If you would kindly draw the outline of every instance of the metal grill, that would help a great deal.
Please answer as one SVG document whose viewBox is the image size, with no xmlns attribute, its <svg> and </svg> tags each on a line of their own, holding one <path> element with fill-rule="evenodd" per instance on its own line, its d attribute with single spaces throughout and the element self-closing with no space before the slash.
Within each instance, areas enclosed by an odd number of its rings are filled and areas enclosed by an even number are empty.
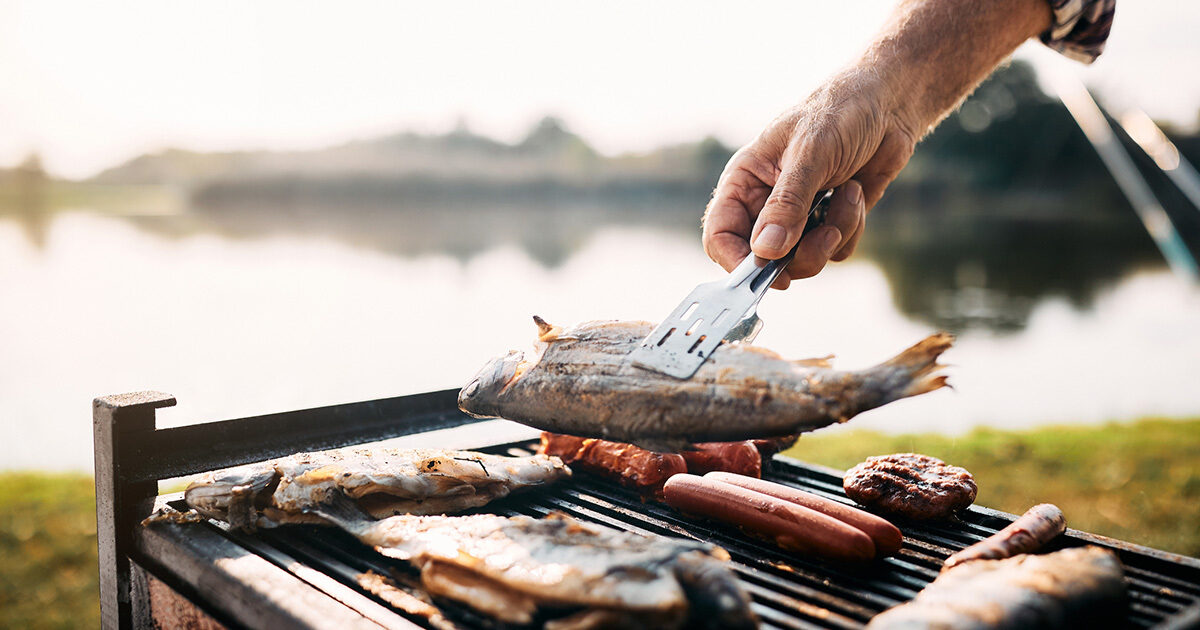
<svg viewBox="0 0 1200 630">
<path fill-rule="evenodd" d="M 974 506 L 957 521 L 934 524 L 897 521 L 906 538 L 900 554 L 861 567 L 808 559 L 747 536 L 732 526 L 685 517 L 666 505 L 642 501 L 638 494 L 598 477 L 581 472 L 567 482 L 506 498 L 480 510 L 499 514 L 540 516 L 559 511 L 581 520 L 616 529 L 714 542 L 732 555 L 734 570 L 754 601 L 754 610 L 766 628 L 861 628 L 873 615 L 908 600 L 935 578 L 945 557 L 990 535 L 1010 522 L 1014 516 Z M 367 627 L 498 628 L 502 626 L 462 605 L 444 600 L 434 601 L 444 618 L 433 622 L 424 616 L 406 613 L 390 605 L 388 597 L 359 585 L 364 574 L 387 576 L 404 589 L 417 585 L 416 574 L 406 563 L 384 557 L 338 530 L 318 527 L 287 527 L 251 535 L 227 530 L 221 523 L 140 529 L 135 537 L 134 562 L 227 625 L 270 627 L 271 619 L 244 612 L 255 608 L 211 600 L 229 597 L 237 582 L 212 589 L 213 576 L 193 556 L 221 546 L 220 557 L 253 556 L 361 618 Z M 1190 628 L 1200 623 L 1200 561 L 1070 529 L 1054 543 L 1059 547 L 1096 544 L 1116 551 L 1125 567 L 1130 599 L 1125 627 Z M 839 472 L 777 456 L 764 477 L 846 503 Z M 524 441 L 478 449 L 503 454 L 531 454 L 534 444 Z M 245 598 L 272 598 L 271 592 L 247 587 Z M 158 499 L 181 508 L 179 496 Z M 292 618 L 306 616 L 292 609 Z"/>
</svg>

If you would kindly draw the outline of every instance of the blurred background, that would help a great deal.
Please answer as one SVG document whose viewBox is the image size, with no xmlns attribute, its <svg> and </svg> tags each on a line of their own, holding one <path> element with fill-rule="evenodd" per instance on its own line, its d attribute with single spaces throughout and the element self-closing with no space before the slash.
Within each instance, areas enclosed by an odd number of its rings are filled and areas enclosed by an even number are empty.
<svg viewBox="0 0 1200 630">
<path fill-rule="evenodd" d="M 78 627 L 97 624 L 90 400 L 99 395 L 154 388 L 178 396 L 179 406 L 159 414 L 170 424 L 185 424 L 462 386 L 489 357 L 533 342 L 533 313 L 557 323 L 662 317 L 693 285 L 722 275 L 700 249 L 700 216 L 717 177 L 732 152 L 859 51 L 891 10 L 889 2 L 613 3 L 356 3 L 348 7 L 289 2 L 71 4 L 0 1 L 0 487 L 0 626 Z M 870 366 L 940 328 L 960 335 L 947 357 L 955 389 L 900 402 L 803 438 L 792 455 L 843 468 L 873 454 L 915 449 L 970 468 L 980 481 L 979 504 L 1015 512 L 1047 500 L 1063 506 L 1071 526 L 1189 555 L 1200 555 L 1200 284 L 1170 266 L 1057 93 L 1082 80 L 1109 115 L 1117 136 L 1174 227 L 1186 256 L 1200 255 L 1200 211 L 1170 179 L 1200 160 L 1200 6 L 1193 2 L 1120 3 L 1107 52 L 1092 67 L 1071 63 L 1029 42 L 926 140 L 873 213 L 857 256 L 764 301 L 760 312 L 767 325 L 757 343 L 791 357 L 835 355 L 841 368 Z M 1119 124 L 1142 111 L 1159 124 L 1157 159 L 1147 156 Z"/>
</svg>

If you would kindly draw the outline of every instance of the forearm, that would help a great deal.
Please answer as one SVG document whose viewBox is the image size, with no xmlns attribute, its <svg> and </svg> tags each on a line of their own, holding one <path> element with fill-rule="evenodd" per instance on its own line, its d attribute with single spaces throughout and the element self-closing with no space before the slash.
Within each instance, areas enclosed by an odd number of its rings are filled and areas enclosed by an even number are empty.
<svg viewBox="0 0 1200 630">
<path fill-rule="evenodd" d="M 893 94 L 892 112 L 908 132 L 918 139 L 955 108 L 967 94 L 1024 41 L 1045 31 L 1051 23 L 1051 10 L 1047 0 L 903 0 L 896 9 L 874 42 L 855 65 L 855 71 L 868 71 L 890 87 Z"/>
</svg>

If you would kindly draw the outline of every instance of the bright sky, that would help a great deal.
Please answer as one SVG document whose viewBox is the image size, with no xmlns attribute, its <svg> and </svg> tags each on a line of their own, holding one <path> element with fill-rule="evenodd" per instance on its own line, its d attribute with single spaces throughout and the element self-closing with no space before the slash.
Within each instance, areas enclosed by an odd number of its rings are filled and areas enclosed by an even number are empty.
<svg viewBox="0 0 1200 630">
<path fill-rule="evenodd" d="M 859 50 L 883 20 L 893 2 L 802 0 L 747 2 L 565 2 L 561 0 L 508 2 L 164 2 L 160 1 L 85 3 L 58 0 L 0 1 L 0 166 L 14 164 L 36 149 L 52 173 L 84 177 L 144 152 L 173 146 L 204 150 L 309 148 L 406 129 L 440 133 L 463 117 L 475 131 L 514 141 L 545 113 L 556 114 L 605 152 L 638 150 L 713 133 L 730 144 L 741 144 Z M 1154 117 L 1193 126 L 1200 110 L 1200 3 L 1193 0 L 1121 0 L 1108 53 L 1091 68 L 1074 68 L 1111 106 L 1140 106 Z M 1060 62 L 1028 45 L 1018 54 L 1042 64 Z"/>
</svg>

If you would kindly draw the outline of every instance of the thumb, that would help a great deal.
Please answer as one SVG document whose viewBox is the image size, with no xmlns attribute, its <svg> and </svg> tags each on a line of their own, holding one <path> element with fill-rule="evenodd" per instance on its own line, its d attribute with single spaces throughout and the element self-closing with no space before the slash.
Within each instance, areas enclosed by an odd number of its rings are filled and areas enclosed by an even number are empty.
<svg viewBox="0 0 1200 630">
<path fill-rule="evenodd" d="M 777 259 L 787 254 L 800 238 L 815 196 L 823 182 L 818 180 L 811 168 L 795 167 L 788 170 L 779 178 L 758 217 L 752 233 L 751 242 L 752 251 L 760 257 L 767 259 Z"/>
</svg>

